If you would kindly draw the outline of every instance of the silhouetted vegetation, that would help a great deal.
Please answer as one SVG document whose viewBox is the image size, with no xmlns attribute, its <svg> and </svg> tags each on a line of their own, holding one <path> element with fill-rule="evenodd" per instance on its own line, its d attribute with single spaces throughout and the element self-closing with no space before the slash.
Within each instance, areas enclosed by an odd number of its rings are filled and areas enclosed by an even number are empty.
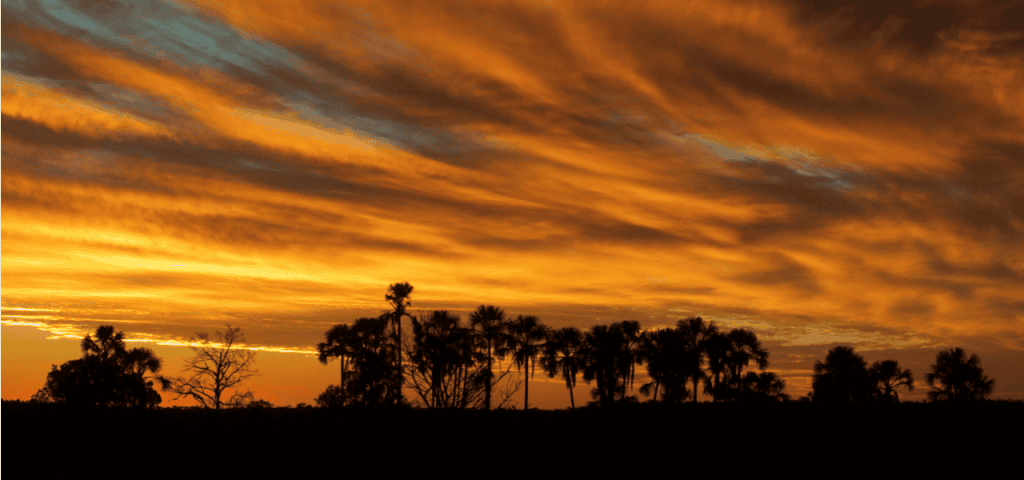
<svg viewBox="0 0 1024 480">
<path fill-rule="evenodd" d="M 333 327 L 325 333 L 326 341 L 318 345 L 319 358 L 320 362 L 326 364 L 329 358 L 338 358 L 341 369 L 341 381 L 339 386 L 331 386 L 317 398 L 316 403 L 321 406 L 379 406 L 394 403 L 395 397 L 391 391 L 398 375 L 398 368 L 394 362 L 396 345 L 393 341 L 394 337 L 388 333 L 388 326 L 391 318 L 391 314 L 384 314 L 377 318 L 360 318 L 351 326 L 343 324 Z"/>
<path fill-rule="evenodd" d="M 963 349 L 959 348 L 953 348 L 939 353 L 930 373 L 926 375 L 926 380 L 932 390 L 927 393 L 930 400 L 937 401 L 970 401 L 986 399 L 991 393 L 994 387 L 994 380 L 987 377 L 980 365 L 980 358 L 976 355 L 971 355 L 968 359 Z"/>
<path fill-rule="evenodd" d="M 868 370 L 866 361 L 850 347 L 838 346 L 829 351 L 824 362 L 815 361 L 812 386 L 813 390 L 812 401 L 826 403 L 842 403 L 863 404 L 870 401 L 875 390 L 875 384 Z"/>
<path fill-rule="evenodd" d="M 402 389 L 404 382 L 404 373 L 401 344 L 403 340 L 402 331 L 402 318 L 407 317 L 414 318 L 406 312 L 411 303 L 410 297 L 414 287 L 407 282 L 391 284 L 385 297 L 392 307 L 391 319 L 393 340 L 395 347 L 396 363 L 397 375 L 390 387 L 390 404 L 403 404 Z"/>
<path fill-rule="evenodd" d="M 486 374 L 486 357 L 474 346 L 473 329 L 461 325 L 460 317 L 444 311 L 435 311 L 429 315 L 423 315 L 418 319 L 413 318 L 413 346 L 409 354 L 410 361 L 416 367 L 410 372 L 413 386 L 424 403 L 431 408 L 465 408 L 475 403 L 485 392 L 489 379 Z"/>
<path fill-rule="evenodd" d="M 495 381 L 495 375 L 493 369 L 493 363 L 496 358 L 503 358 L 507 351 L 507 347 L 509 342 L 508 325 L 504 310 L 494 306 L 480 305 L 470 318 L 470 323 L 474 331 L 474 335 L 477 340 L 477 345 L 480 352 L 486 359 L 486 368 L 482 371 L 484 387 L 484 410 L 490 410 L 492 405 L 492 394 Z"/>
<path fill-rule="evenodd" d="M 171 379 L 166 389 L 178 394 L 176 398 L 188 397 L 195 400 L 204 407 L 220 410 L 225 404 L 236 405 L 243 405 L 252 398 L 251 392 L 236 392 L 225 402 L 222 397 L 226 392 L 257 373 L 253 366 L 256 352 L 242 348 L 237 345 L 245 340 L 240 328 L 227 325 L 226 332 L 216 331 L 217 343 L 211 343 L 208 333 L 199 333 L 192 339 L 194 356 L 186 361 L 185 371 L 190 377 Z"/>
<path fill-rule="evenodd" d="M 584 338 L 582 331 L 575 327 L 565 327 L 551 333 L 549 340 L 545 345 L 542 361 L 542 366 L 551 379 L 559 374 L 565 382 L 570 396 L 570 408 L 575 409 L 573 390 L 576 385 L 576 378 L 585 363 L 582 354 L 584 346 L 583 342 Z"/>
<path fill-rule="evenodd" d="M 513 363 L 519 368 L 525 368 L 524 410 L 528 409 L 529 391 L 529 380 L 534 371 L 533 367 L 536 359 L 540 354 L 549 334 L 550 328 L 540 323 L 536 316 L 519 316 L 509 324 L 509 347 Z"/>
<path fill-rule="evenodd" d="M 910 391 L 914 389 L 914 379 L 911 370 L 901 369 L 895 360 L 886 360 L 873 363 L 869 369 L 862 356 L 849 347 L 837 346 L 829 351 L 824 363 L 815 361 L 813 383 L 812 400 L 821 403 L 836 403 L 863 404 L 874 401 L 885 403 L 899 403 L 898 388 L 903 387 Z M 992 393 L 994 381 L 983 374 L 977 355 L 971 355 L 969 359 L 961 348 L 954 348 L 939 353 L 930 373 L 925 378 L 932 388 L 927 397 L 933 401 L 955 401 L 982 400 Z"/>
<path fill-rule="evenodd" d="M 894 403 L 899 402 L 898 387 L 905 387 L 909 391 L 914 390 L 914 379 L 911 371 L 900 368 L 897 361 L 893 360 L 886 360 L 873 363 L 869 370 L 870 375 L 874 381 L 876 386 L 875 396 L 879 401 Z"/>
<path fill-rule="evenodd" d="M 411 388 L 421 405 L 432 409 L 489 409 L 504 406 L 522 384 L 524 410 L 529 409 L 529 385 L 538 361 L 549 377 L 560 376 L 569 391 L 570 407 L 575 410 L 574 390 L 578 376 L 593 386 L 591 404 L 603 407 L 640 403 L 631 393 L 639 365 L 645 365 L 648 380 L 638 390 L 655 405 L 697 403 L 698 385 L 717 403 L 761 404 L 789 401 L 785 381 L 767 369 L 769 355 L 754 332 L 744 329 L 721 331 L 715 323 L 695 317 L 679 320 L 673 328 L 644 331 L 638 321 L 627 321 L 593 326 L 586 332 L 574 327 L 552 329 L 533 316 L 519 315 L 510 321 L 500 307 L 480 305 L 471 315 L 468 326 L 458 316 L 442 310 L 414 316 L 408 312 L 413 287 L 407 283 L 391 284 L 385 297 L 391 308 L 380 316 L 331 327 L 317 348 L 320 363 L 338 360 L 340 384 L 330 385 L 315 399 L 319 407 L 372 407 L 408 405 L 395 388 Z M 32 398 L 37 403 L 60 403 L 69 405 L 153 407 L 161 403 L 154 382 L 207 408 L 238 407 L 273 409 L 272 404 L 236 389 L 227 401 L 223 396 L 256 373 L 253 367 L 255 352 L 238 346 L 244 339 L 240 329 L 229 326 L 213 343 L 205 332 L 193 337 L 193 358 L 187 360 L 188 379 L 159 377 L 160 361 L 149 349 L 126 349 L 123 334 L 106 325 L 96 330 L 96 339 L 87 334 L 82 342 L 83 357 L 52 368 L 44 387 Z M 837 404 L 899 403 L 899 390 L 913 391 L 914 375 L 891 359 L 870 365 L 850 347 L 837 346 L 815 363 L 810 401 Z M 991 394 L 995 382 L 983 374 L 978 357 L 957 348 L 940 352 L 927 378 L 930 401 L 983 400 Z M 411 338 L 402 338 L 401 319 L 411 319 Z M 510 372 L 513 365 L 520 371 L 518 377 Z"/>
<path fill-rule="evenodd" d="M 83 357 L 52 368 L 43 387 L 31 398 L 37 402 L 52 402 L 80 406 L 96 406 L 111 407 L 115 406 L 152 407 L 160 404 L 162 398 L 153 387 L 155 381 L 163 382 L 163 378 L 145 375 L 149 373 L 156 374 L 161 370 L 161 361 L 152 350 L 144 348 L 126 349 L 123 332 L 116 332 L 113 326 L 99 326 L 94 340 L 88 333 L 81 342 Z"/>
</svg>

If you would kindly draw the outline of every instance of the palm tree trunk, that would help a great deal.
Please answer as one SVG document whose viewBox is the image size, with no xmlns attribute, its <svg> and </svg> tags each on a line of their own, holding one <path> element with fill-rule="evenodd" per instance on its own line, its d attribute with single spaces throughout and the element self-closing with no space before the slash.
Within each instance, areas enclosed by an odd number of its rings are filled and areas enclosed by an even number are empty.
<svg viewBox="0 0 1024 480">
<path fill-rule="evenodd" d="M 341 382 L 340 386 L 341 390 L 342 403 L 343 405 L 347 402 L 346 393 L 347 391 L 345 386 L 346 382 L 346 376 L 347 364 L 346 366 L 347 359 L 344 355 L 341 358 Z"/>
<path fill-rule="evenodd" d="M 575 409 L 574 400 L 573 390 L 572 386 L 569 386 L 570 397 L 571 405 L 571 409 L 573 410 Z"/>
<path fill-rule="evenodd" d="M 491 408 L 492 375 L 492 346 L 491 339 L 488 339 L 487 354 L 488 363 L 487 366 L 488 372 L 487 379 L 487 383 L 485 387 L 485 410 L 489 411 Z"/>
<path fill-rule="evenodd" d="M 397 385 L 395 388 L 395 404 L 401 404 L 402 396 L 402 387 L 404 383 L 404 372 L 402 366 L 402 355 L 401 350 L 402 346 L 401 344 L 402 340 L 401 323 L 401 314 L 396 312 L 396 319 L 398 336 L 396 341 L 397 345 L 397 353 L 398 363 L 397 361 L 398 375 Z"/>
<path fill-rule="evenodd" d="M 526 373 L 524 397 L 524 411 L 528 410 L 528 394 L 529 388 L 530 366 L 530 359 L 527 359 L 526 364 Z"/>
</svg>

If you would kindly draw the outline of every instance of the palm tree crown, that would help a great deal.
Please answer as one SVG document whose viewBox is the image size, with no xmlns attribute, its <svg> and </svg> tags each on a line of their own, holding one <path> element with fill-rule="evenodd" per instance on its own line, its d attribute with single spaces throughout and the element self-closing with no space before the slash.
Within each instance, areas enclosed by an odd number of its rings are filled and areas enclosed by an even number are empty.
<svg viewBox="0 0 1024 480">
<path fill-rule="evenodd" d="M 927 394 L 932 401 L 959 401 L 980 400 L 990 395 L 994 387 L 994 380 L 984 375 L 980 363 L 980 358 L 975 354 L 966 359 L 966 353 L 960 347 L 940 352 L 937 356 L 936 364 L 932 365 L 932 371 L 926 375 L 926 381 L 933 389 Z"/>
<path fill-rule="evenodd" d="M 899 402 L 897 387 L 904 386 L 909 391 L 914 390 L 914 379 L 911 371 L 901 369 L 896 360 L 887 360 L 873 363 L 868 372 L 876 382 L 876 394 L 880 400 L 890 402 Z"/>
<path fill-rule="evenodd" d="M 830 350 L 826 356 L 825 363 L 815 361 L 812 386 L 813 390 L 813 400 L 817 402 L 840 403 L 854 403 L 861 404 L 867 402 L 871 397 L 874 391 L 874 381 L 868 372 L 866 361 L 850 347 L 844 346 L 837 346 Z"/>
</svg>

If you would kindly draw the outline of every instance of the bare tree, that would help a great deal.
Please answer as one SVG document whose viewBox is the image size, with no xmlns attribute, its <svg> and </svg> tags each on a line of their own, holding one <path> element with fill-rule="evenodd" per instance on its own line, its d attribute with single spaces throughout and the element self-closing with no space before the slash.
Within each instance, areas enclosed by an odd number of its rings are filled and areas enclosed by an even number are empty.
<svg viewBox="0 0 1024 480">
<path fill-rule="evenodd" d="M 222 396 L 226 391 L 235 387 L 245 380 L 259 373 L 253 368 L 256 352 L 248 349 L 240 348 L 238 344 L 245 341 L 240 328 L 233 328 L 228 324 L 226 332 L 216 331 L 217 343 L 211 343 L 208 333 L 197 333 L 192 342 L 200 345 L 190 347 L 196 355 L 186 361 L 185 372 L 192 374 L 187 380 L 182 378 L 173 379 L 168 389 L 177 394 L 176 398 L 191 397 L 204 407 L 218 409 L 246 396 L 249 392 L 240 393 L 236 391 L 229 401 L 223 401 Z"/>
</svg>

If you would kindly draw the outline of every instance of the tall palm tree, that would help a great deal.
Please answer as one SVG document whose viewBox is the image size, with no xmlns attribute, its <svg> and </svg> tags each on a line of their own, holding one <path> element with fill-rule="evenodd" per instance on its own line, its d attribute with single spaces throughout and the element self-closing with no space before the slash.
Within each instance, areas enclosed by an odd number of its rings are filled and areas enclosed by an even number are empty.
<svg viewBox="0 0 1024 480">
<path fill-rule="evenodd" d="M 687 375 L 692 382 L 693 386 L 693 402 L 697 403 L 698 383 L 705 379 L 705 375 L 702 369 L 706 350 L 706 342 L 713 336 L 718 334 L 718 327 L 713 321 L 705 323 L 703 319 L 699 317 L 691 317 L 677 322 L 676 329 L 681 332 L 685 340 L 686 347 L 691 350 L 692 354 L 695 358 L 695 363 L 692 364 L 693 368 Z"/>
<path fill-rule="evenodd" d="M 603 406 L 611 404 L 614 400 L 615 394 L 618 390 L 618 379 L 617 360 L 620 350 L 620 343 L 618 338 L 607 325 L 593 325 L 589 331 L 584 334 L 584 345 L 581 353 L 584 359 L 583 378 L 586 382 L 596 380 L 596 388 L 592 391 L 592 395 Z"/>
<path fill-rule="evenodd" d="M 561 375 L 565 382 L 570 394 L 571 409 L 575 409 L 573 390 L 576 384 L 576 377 L 583 364 L 582 350 L 583 346 L 583 334 L 581 330 L 575 327 L 565 327 L 552 332 L 550 338 L 546 344 L 541 363 L 547 374 L 552 378 L 556 375 Z"/>
<path fill-rule="evenodd" d="M 621 398 L 625 398 L 626 388 L 632 390 L 635 373 L 635 365 L 641 362 L 643 358 L 641 354 L 642 334 L 641 327 L 638 321 L 624 321 L 613 324 L 611 328 L 616 331 L 621 343 L 621 351 L 618 360 L 618 369 L 623 380 L 619 394 Z"/>
<path fill-rule="evenodd" d="M 994 380 L 984 375 L 983 370 L 980 365 L 980 358 L 974 353 L 967 359 L 964 350 L 959 347 L 941 352 L 937 355 L 936 362 L 932 367 L 932 371 L 926 375 L 926 381 L 932 389 L 927 396 L 934 401 L 960 401 L 981 400 L 990 395 L 994 387 Z"/>
<path fill-rule="evenodd" d="M 884 360 L 886 361 L 874 362 L 869 369 L 869 373 L 876 383 L 876 393 L 881 400 L 894 403 L 899 403 L 897 387 L 904 386 L 910 391 L 914 391 L 914 381 L 912 373 L 909 369 L 906 370 L 900 369 L 897 361 L 893 360 Z"/>
<path fill-rule="evenodd" d="M 346 387 L 346 378 L 352 356 L 353 344 L 353 329 L 347 324 L 341 324 L 331 327 L 325 334 L 325 342 L 318 343 L 317 348 L 319 355 L 318 360 L 325 365 L 328 363 L 328 359 L 334 357 L 339 359 L 340 367 L 340 384 L 341 400 L 344 405 L 346 401 L 347 392 Z"/>
<path fill-rule="evenodd" d="M 493 382 L 493 359 L 498 356 L 503 358 L 508 336 L 508 324 L 503 309 L 493 306 L 480 305 L 470 316 L 470 323 L 476 332 L 486 356 L 487 366 L 483 373 L 485 381 L 485 409 L 490 411 Z"/>
<path fill-rule="evenodd" d="M 665 381 L 668 370 L 667 359 L 671 349 L 665 346 L 669 330 L 661 329 L 641 333 L 640 357 L 647 365 L 648 375 L 652 381 L 643 385 L 638 389 L 642 395 L 652 395 L 652 401 L 657 402 L 658 394 Z"/>
<path fill-rule="evenodd" d="M 532 375 L 532 366 L 548 337 L 550 328 L 540 323 L 537 317 L 519 315 L 509 326 L 511 352 L 513 361 L 520 370 L 525 366 L 526 372 L 524 398 L 524 410 L 528 410 L 529 379 Z"/>
<path fill-rule="evenodd" d="M 408 316 L 407 309 L 411 304 L 409 297 L 414 287 L 407 282 L 390 284 L 386 298 L 392 306 L 393 310 L 392 315 L 392 322 L 395 332 L 396 358 L 397 376 L 393 388 L 392 395 L 393 401 L 397 404 L 402 403 L 402 387 L 404 384 L 404 372 L 402 362 L 402 338 L 401 321 L 403 317 Z"/>
<path fill-rule="evenodd" d="M 728 385 L 734 389 L 739 387 L 742 381 L 743 369 L 753 361 L 763 371 L 768 365 L 768 352 L 762 345 L 754 332 L 741 328 L 732 330 L 726 335 L 732 344 L 727 356 L 727 363 L 729 375 Z"/>
<path fill-rule="evenodd" d="M 732 347 L 732 343 L 726 335 L 716 330 L 710 333 L 703 343 L 703 351 L 707 355 L 708 365 L 707 374 L 704 379 L 704 392 L 712 395 L 712 399 L 716 402 L 722 399 L 724 393 L 723 379 L 722 377 L 727 375 L 729 363 L 728 363 L 730 351 Z"/>
</svg>

